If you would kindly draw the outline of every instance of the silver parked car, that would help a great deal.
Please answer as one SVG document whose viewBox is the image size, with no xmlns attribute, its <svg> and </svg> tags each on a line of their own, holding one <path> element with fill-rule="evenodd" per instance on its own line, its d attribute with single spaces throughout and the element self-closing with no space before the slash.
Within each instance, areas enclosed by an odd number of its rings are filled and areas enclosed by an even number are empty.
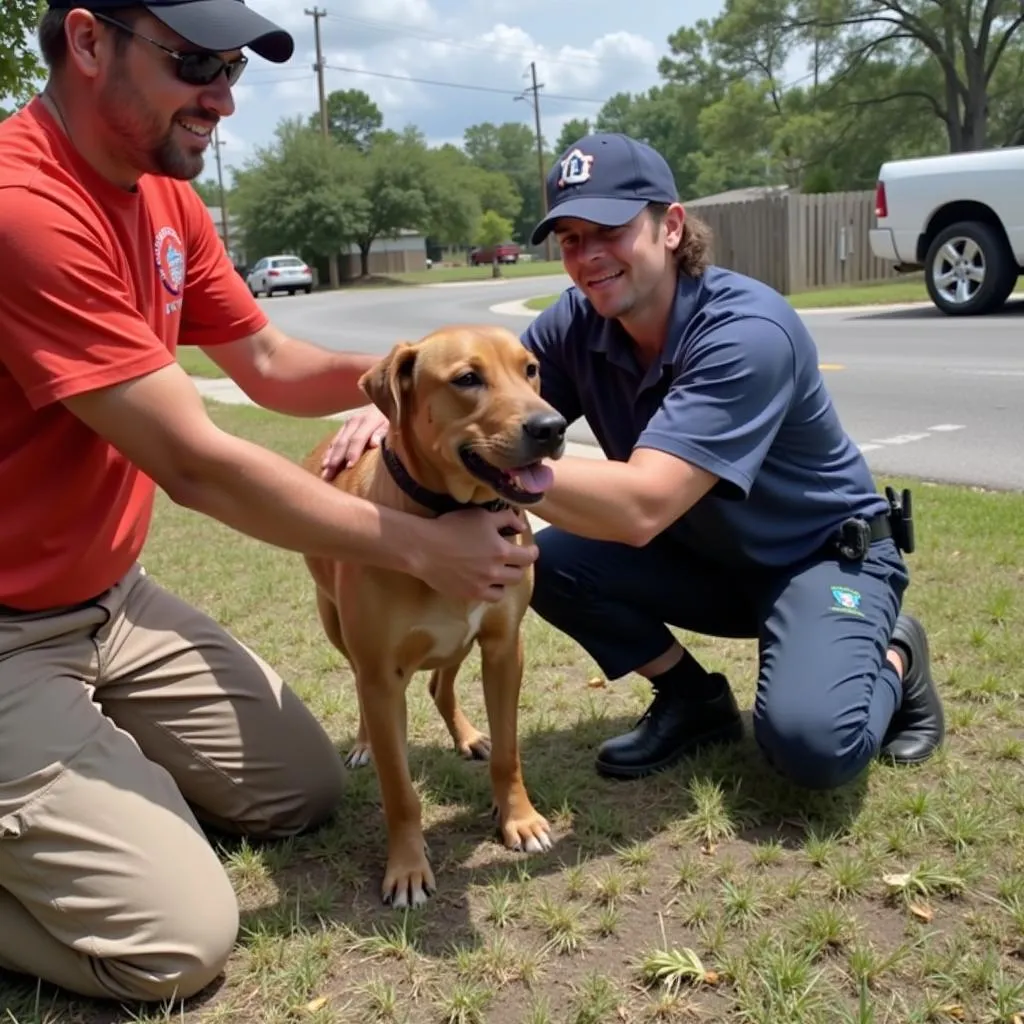
<svg viewBox="0 0 1024 1024">
<path fill-rule="evenodd" d="M 253 267 L 247 275 L 246 280 L 252 294 L 256 296 L 263 292 L 269 297 L 275 292 L 286 291 L 292 296 L 298 291 L 311 292 L 313 284 L 313 271 L 302 259 L 292 255 L 281 254 L 262 258 Z"/>
</svg>

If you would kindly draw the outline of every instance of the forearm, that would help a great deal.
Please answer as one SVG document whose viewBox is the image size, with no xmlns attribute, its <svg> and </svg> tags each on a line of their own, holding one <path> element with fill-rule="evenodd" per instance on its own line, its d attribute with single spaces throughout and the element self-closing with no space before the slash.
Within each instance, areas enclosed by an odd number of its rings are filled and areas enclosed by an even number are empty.
<svg viewBox="0 0 1024 1024">
<path fill-rule="evenodd" d="M 322 417 L 366 405 L 367 397 L 358 386 L 359 377 L 379 361 L 380 355 L 333 351 L 308 342 L 283 336 L 261 345 L 254 359 L 252 372 L 238 373 L 237 382 L 252 400 L 263 407 L 283 414 L 304 417 Z M 210 348 L 209 353 L 216 361 L 219 354 L 216 348 Z M 231 372 L 233 367 L 225 362 L 225 369 Z"/>
<path fill-rule="evenodd" d="M 590 539 L 640 545 L 646 542 L 650 530 L 649 515 L 642 498 L 635 494 L 634 479 L 635 471 L 625 463 L 580 457 L 566 456 L 551 464 L 555 481 L 540 503 L 529 510 L 538 517 L 561 529 Z"/>
<path fill-rule="evenodd" d="M 256 539 L 284 549 L 416 574 L 425 538 L 420 535 L 424 520 L 349 495 L 285 458 L 232 435 L 222 434 L 215 450 L 198 459 L 190 459 L 188 471 L 177 473 L 167 489 L 171 499 Z"/>
</svg>

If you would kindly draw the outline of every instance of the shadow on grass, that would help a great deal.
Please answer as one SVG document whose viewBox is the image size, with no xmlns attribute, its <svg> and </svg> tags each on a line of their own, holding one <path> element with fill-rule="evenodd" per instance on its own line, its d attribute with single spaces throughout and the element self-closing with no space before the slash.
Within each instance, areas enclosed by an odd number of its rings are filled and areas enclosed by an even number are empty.
<svg viewBox="0 0 1024 1024">
<path fill-rule="evenodd" d="M 277 897 L 273 902 L 242 909 L 239 943 L 242 956 L 268 944 L 283 950 L 282 944 L 325 932 L 336 934 L 343 945 L 354 949 L 354 960 L 397 955 L 404 944 L 431 960 L 482 947 L 483 939 L 474 919 L 480 912 L 479 890 L 497 884 L 525 884 L 539 897 L 551 881 L 576 864 L 614 859 L 631 845 L 667 836 L 678 848 L 699 854 L 703 845 L 729 842 L 740 857 L 770 839 L 789 849 L 799 847 L 810 834 L 841 836 L 858 814 L 866 788 L 863 778 L 832 792 L 810 792 L 793 787 L 770 770 L 753 741 L 748 713 L 745 738 L 740 743 L 707 751 L 650 778 L 628 782 L 601 779 L 593 770 L 593 753 L 604 738 L 633 728 L 635 719 L 594 714 L 567 728 L 533 730 L 521 737 L 521 755 L 527 787 L 534 804 L 552 822 L 553 849 L 542 854 L 515 853 L 502 848 L 490 812 L 490 783 L 487 763 L 464 761 L 451 748 L 413 743 L 409 750 L 410 767 L 428 813 L 425 832 L 438 889 L 424 908 L 406 913 L 383 906 L 378 895 L 387 844 L 376 776 L 372 765 L 350 772 L 346 800 L 333 820 L 315 832 L 289 840 L 257 843 L 209 833 L 211 840 L 225 858 L 255 850 L 265 865 Z M 83 1000 L 71 1002 L 51 988 L 4 976 L 0 971 L 0 1006 L 10 1024 L 93 1024 L 166 1019 L 167 1008 L 125 1008 Z M 174 1014 L 199 1012 L 213 1004 L 232 977 L 228 976 L 173 1010 Z"/>
<path fill-rule="evenodd" d="M 504 850 L 490 813 L 490 782 L 486 763 L 464 761 L 454 751 L 433 746 L 410 745 L 410 767 L 426 806 L 434 810 L 424 830 L 438 887 L 432 899 L 419 911 L 403 912 L 382 906 L 378 893 L 386 856 L 386 833 L 372 766 L 351 772 L 348 801 L 334 823 L 296 842 L 277 862 L 272 875 L 282 899 L 271 905 L 252 909 L 243 914 L 243 936 L 287 936 L 308 929 L 342 927 L 355 943 L 370 948 L 389 935 L 395 940 L 411 922 L 417 952 L 429 958 L 451 955 L 454 949 L 478 949 L 481 939 L 470 912 L 471 891 L 503 882 L 543 887 L 547 880 L 580 863 L 615 858 L 632 845 L 667 836 L 681 849 L 700 853 L 705 844 L 731 843 L 741 856 L 753 856 L 755 846 L 772 841 L 788 849 L 800 848 L 811 834 L 841 837 L 858 815 L 866 790 L 865 776 L 832 792 L 811 792 L 792 786 L 769 769 L 753 740 L 747 714 L 745 738 L 738 744 L 704 752 L 651 778 L 627 782 L 601 779 L 592 769 L 595 748 L 605 737 L 632 729 L 636 719 L 603 717 L 580 721 L 575 727 L 531 732 L 520 739 L 526 785 L 535 806 L 552 824 L 553 849 L 540 855 Z"/>
</svg>

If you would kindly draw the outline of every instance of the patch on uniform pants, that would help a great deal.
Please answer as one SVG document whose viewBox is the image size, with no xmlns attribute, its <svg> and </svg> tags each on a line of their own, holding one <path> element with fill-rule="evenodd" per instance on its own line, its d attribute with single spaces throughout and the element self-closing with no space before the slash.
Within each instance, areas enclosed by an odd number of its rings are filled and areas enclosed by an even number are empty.
<svg viewBox="0 0 1024 1024">
<path fill-rule="evenodd" d="M 833 585 L 831 591 L 834 601 L 832 610 L 864 616 L 860 610 L 861 598 L 860 592 L 848 587 Z"/>
</svg>

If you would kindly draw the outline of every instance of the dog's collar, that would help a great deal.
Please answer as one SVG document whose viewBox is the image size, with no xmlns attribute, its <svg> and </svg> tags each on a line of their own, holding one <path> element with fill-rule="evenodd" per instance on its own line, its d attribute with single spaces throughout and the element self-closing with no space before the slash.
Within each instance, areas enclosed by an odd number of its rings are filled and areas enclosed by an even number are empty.
<svg viewBox="0 0 1024 1024">
<path fill-rule="evenodd" d="M 482 504 L 459 502 L 447 493 L 434 491 L 423 486 L 414 479 L 395 451 L 382 439 L 381 448 L 384 463 L 398 486 L 413 500 L 439 515 L 471 508 L 481 508 L 488 511 L 503 511 L 511 506 L 501 498 Z"/>
</svg>

